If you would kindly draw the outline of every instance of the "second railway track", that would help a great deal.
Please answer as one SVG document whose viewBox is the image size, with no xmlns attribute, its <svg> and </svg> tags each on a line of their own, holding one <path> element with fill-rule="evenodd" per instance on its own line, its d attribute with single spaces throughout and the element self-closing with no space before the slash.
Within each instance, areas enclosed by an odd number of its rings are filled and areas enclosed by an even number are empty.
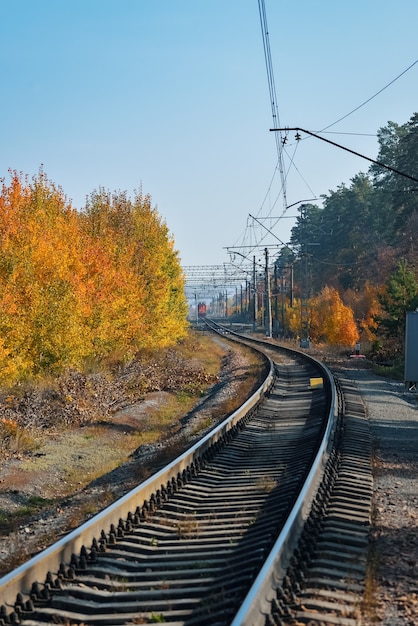
<svg viewBox="0 0 418 626">
<path fill-rule="evenodd" d="M 271 608 L 265 604 L 272 601 L 259 579 L 264 568 L 264 578 L 283 577 L 291 554 L 297 542 L 324 469 L 333 425 L 335 399 L 327 372 L 320 364 L 299 354 L 276 350 L 270 374 L 264 384 L 247 405 L 177 460 L 101 514 L 27 564 L 0 580 L 0 624 L 20 623 L 29 626 L 44 623 L 83 624 L 134 624 L 160 622 L 182 625 L 264 624 Z M 321 378 L 323 385 L 311 384 Z"/>
</svg>

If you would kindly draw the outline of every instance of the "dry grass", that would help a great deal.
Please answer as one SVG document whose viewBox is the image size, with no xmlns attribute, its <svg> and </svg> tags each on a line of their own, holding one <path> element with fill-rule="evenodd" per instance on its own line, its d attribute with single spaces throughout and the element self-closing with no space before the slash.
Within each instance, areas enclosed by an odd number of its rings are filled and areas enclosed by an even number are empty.
<svg viewBox="0 0 418 626">
<path fill-rule="evenodd" d="M 99 421 L 73 426 L 66 425 L 60 422 L 60 428 L 44 429 L 42 437 L 37 437 L 35 450 L 27 441 L 21 454 L 13 454 L 12 462 L 8 465 L 0 443 L 0 495 L 17 490 L 22 506 L 18 509 L 0 509 L 0 534 L 7 534 L 28 521 L 36 513 L 51 506 L 51 499 L 57 507 L 62 499 L 78 494 L 93 481 L 132 459 L 131 454 L 143 444 L 164 443 L 151 464 L 133 463 L 131 477 L 139 482 L 149 476 L 150 471 L 154 471 L 179 455 L 191 444 L 188 438 L 180 434 L 180 421 L 213 384 L 225 358 L 225 348 L 204 334 L 193 334 L 178 348 L 181 359 L 189 361 L 188 376 L 183 385 L 168 392 L 157 393 L 159 401 L 149 405 L 143 414 L 135 416 L 135 420 L 125 424 L 123 412 L 116 411 L 105 419 L 99 414 Z M 246 366 L 237 373 L 238 379 L 233 398 L 228 398 L 221 406 L 217 404 L 212 416 L 202 428 L 208 426 L 209 422 L 234 411 L 254 387 L 254 378 L 261 367 L 250 351 L 246 351 Z M 69 527 L 76 527 L 119 496 L 109 488 L 107 495 L 97 498 L 87 495 L 75 507 L 69 520 Z M 182 535 L 198 532 L 198 526 L 192 515 L 178 530 Z M 14 395 L 11 402 L 3 405 L 8 408 L 11 404 L 16 411 L 22 399 Z M 73 388 L 71 398 L 66 397 L 65 402 L 80 405 Z M 40 499 L 34 509 L 34 501 L 29 501 L 34 494 L 40 494 L 45 500 Z M 199 377 L 198 385 L 191 372 L 199 370 L 205 374 Z M 22 545 L 22 556 L 20 562 L 25 561 L 25 549 Z M 80 380 L 70 378 L 70 382 L 76 386 Z M 25 394 L 24 410 L 29 410 Z M 34 431 L 30 425 L 28 435 Z M 8 396 L 0 394 L 3 401 Z M 17 564 L 18 554 L 13 557 Z M 69 393 L 68 384 L 64 392 Z"/>
<path fill-rule="evenodd" d="M 364 593 L 360 608 L 362 614 L 368 623 L 380 622 L 380 618 L 376 617 L 376 608 L 378 605 L 376 597 L 377 593 L 377 572 L 380 558 L 375 546 L 372 543 L 369 548 L 365 580 Z"/>
<path fill-rule="evenodd" d="M 24 505 L 22 505 L 13 512 L 13 514 L 6 514 L 0 510 L 0 535 L 6 535 L 12 532 L 27 518 L 37 513 L 43 509 L 52 505 L 54 501 L 53 500 L 37 496 L 30 496 L 26 501 Z"/>
<path fill-rule="evenodd" d="M 199 536 L 199 522 L 196 518 L 196 514 L 192 515 L 188 515 L 182 520 L 178 522 L 177 527 L 177 533 L 179 538 L 184 538 L 188 539 L 191 538 L 195 538 Z"/>
<path fill-rule="evenodd" d="M 30 452 L 34 450 L 38 447 L 39 443 L 37 435 L 30 430 L 18 424 L 17 421 L 12 418 L 3 417 L 0 421 L 0 455 L 13 455 Z"/>
<path fill-rule="evenodd" d="M 178 347 L 183 357 L 191 362 L 201 363 L 203 358 L 205 370 L 208 375 L 215 376 L 218 374 L 220 368 L 220 364 L 224 355 L 224 350 L 220 345 L 213 341 L 212 335 L 206 335 L 202 333 L 191 333 L 187 339 Z"/>
<path fill-rule="evenodd" d="M 274 490 L 274 489 L 277 485 L 277 481 L 275 480 L 271 477 L 267 476 L 264 476 L 258 480 L 257 483 L 257 488 L 267 493 L 269 493 Z"/>
</svg>

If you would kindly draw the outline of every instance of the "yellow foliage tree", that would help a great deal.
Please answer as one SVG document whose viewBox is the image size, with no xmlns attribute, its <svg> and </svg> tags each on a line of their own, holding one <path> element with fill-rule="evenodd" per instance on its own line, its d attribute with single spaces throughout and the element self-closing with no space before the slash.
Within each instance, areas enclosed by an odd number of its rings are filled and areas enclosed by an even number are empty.
<svg viewBox="0 0 418 626">
<path fill-rule="evenodd" d="M 300 337 L 301 327 L 301 303 L 298 298 L 294 298 L 293 307 L 291 307 L 286 304 L 284 311 L 284 320 L 285 328 L 287 332 L 296 337 Z"/>
<path fill-rule="evenodd" d="M 14 172 L 9 188 L 3 184 L 0 200 L 0 216 L 1 258 L 0 335 L 8 355 L 17 367 L 20 377 L 25 377 L 47 368 L 51 370 L 80 364 L 89 351 L 88 342 L 82 327 L 83 314 L 80 299 L 75 289 L 75 283 L 82 267 L 81 259 L 76 252 L 81 249 L 80 240 L 81 234 L 78 215 L 69 206 L 62 191 L 49 183 L 42 170 L 31 186 Z"/>
<path fill-rule="evenodd" d="M 50 182 L 42 171 L 30 182 L 20 174 L 12 172 L 9 186 L 3 179 L 0 197 L 0 382 L 7 383 L 34 376 L 43 371 L 57 372 L 67 367 L 80 367 L 88 359 L 102 358 L 116 352 L 121 359 L 130 359 L 138 349 L 145 347 L 157 348 L 174 343 L 184 336 L 187 328 L 184 283 L 179 262 L 166 226 L 152 207 L 149 199 L 138 195 L 133 203 L 123 194 L 100 193 L 93 196 L 84 213 L 80 214 L 71 207 L 61 189 Z"/>
<path fill-rule="evenodd" d="M 313 341 L 318 342 L 325 342 L 331 345 L 350 346 L 354 345 L 359 337 L 358 329 L 355 323 L 352 309 L 344 304 L 341 299 L 337 290 L 326 285 L 322 290 L 319 295 L 311 299 L 309 312 L 310 322 L 310 336 Z"/>
<path fill-rule="evenodd" d="M 143 196 L 141 191 L 137 192 L 132 202 L 124 192 L 116 192 L 112 194 L 102 188 L 90 194 L 85 211 L 87 232 L 103 245 L 118 270 L 121 291 L 119 300 L 114 302 L 112 325 L 124 332 L 126 347 L 145 348 L 156 348 L 171 345 L 185 336 L 187 328 L 187 304 L 184 293 L 184 277 L 181 270 L 180 263 L 167 227 L 151 204 L 150 196 Z M 127 287 L 128 291 L 123 290 L 123 284 Z"/>
</svg>

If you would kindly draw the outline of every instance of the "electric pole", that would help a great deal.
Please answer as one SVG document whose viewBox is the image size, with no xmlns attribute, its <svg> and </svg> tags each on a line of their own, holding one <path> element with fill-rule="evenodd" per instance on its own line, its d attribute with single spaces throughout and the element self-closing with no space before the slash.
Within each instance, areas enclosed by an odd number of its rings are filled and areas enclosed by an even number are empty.
<svg viewBox="0 0 418 626">
<path fill-rule="evenodd" d="M 268 248 L 265 248 L 265 303 L 266 325 L 266 336 L 270 338 L 272 337 L 272 321 L 271 300 L 271 296 L 269 271 L 268 267 L 269 259 Z"/>
<path fill-rule="evenodd" d="M 306 209 L 303 205 L 301 209 L 302 245 L 301 289 L 301 324 L 300 347 L 305 348 L 309 348 L 310 343 L 309 330 L 309 292 L 308 269 L 308 257 L 307 248 L 306 233 L 304 228 L 306 216 Z"/>
</svg>

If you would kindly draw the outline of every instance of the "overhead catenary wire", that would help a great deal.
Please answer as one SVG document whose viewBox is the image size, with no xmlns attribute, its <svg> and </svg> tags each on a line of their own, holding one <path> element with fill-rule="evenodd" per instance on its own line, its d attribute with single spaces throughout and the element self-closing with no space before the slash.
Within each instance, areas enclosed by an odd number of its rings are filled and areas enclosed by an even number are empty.
<svg viewBox="0 0 418 626">
<path fill-rule="evenodd" d="M 320 133 L 324 132 L 333 126 L 334 126 L 351 115 L 358 110 L 367 104 L 372 100 L 379 95 L 411 69 L 418 63 L 418 59 L 417 59 L 398 75 L 377 92 L 362 103 L 353 109 L 348 113 L 338 119 L 334 122 L 328 125 L 319 131 L 316 132 Z"/>
<path fill-rule="evenodd" d="M 273 182 L 278 171 L 280 173 L 281 187 L 275 197 L 269 208 L 270 216 L 279 201 L 281 194 L 283 197 L 283 210 L 280 216 L 276 218 L 271 218 L 276 220 L 272 227 L 273 229 L 277 224 L 285 215 L 288 209 L 286 187 L 287 176 L 291 167 L 294 167 L 300 176 L 299 171 L 295 165 L 294 160 L 297 149 L 296 143 L 292 156 L 289 156 L 285 148 L 286 139 L 279 135 L 274 138 L 276 142 L 277 160 L 273 174 L 266 193 L 260 208 L 257 213 L 257 217 L 261 213 L 265 204 L 271 193 Z M 271 54 L 265 4 L 264 0 L 258 0 L 259 14 L 262 34 L 264 54 L 267 75 L 272 117 L 274 124 L 279 123 L 279 115 L 275 83 Z M 250 233 L 251 240 L 254 229 L 254 219 L 253 217 L 252 228 L 249 228 L 248 222 L 242 237 L 242 243 L 247 241 L 248 233 Z M 269 232 L 264 232 L 260 240 L 257 236 L 253 247 L 253 251 L 260 247 L 261 243 L 267 238 Z M 290 161 L 287 172 L 285 169 L 283 154 L 286 153 Z M 302 176 L 303 181 L 308 187 L 311 194 L 316 195 L 309 186 Z"/>
<path fill-rule="evenodd" d="M 383 87 L 356 107 L 332 123 L 317 131 L 318 134 L 334 134 L 349 135 L 376 136 L 376 133 L 363 133 L 331 131 L 328 133 L 326 131 L 351 115 L 367 104 L 379 95 L 398 80 L 418 63 L 418 59 L 417 59 Z M 307 183 L 302 177 L 305 183 L 313 194 L 314 194 Z M 297 169 L 292 158 L 292 165 Z M 280 133 L 280 141 L 283 142 L 282 136 Z M 296 145 L 301 142 L 296 141 Z M 309 139 L 309 136 L 305 139 Z"/>
<path fill-rule="evenodd" d="M 258 0 L 260 20 L 263 41 L 263 45 L 269 91 L 272 116 L 274 123 L 278 122 L 277 128 L 280 126 L 279 119 L 279 115 L 276 91 L 270 46 L 266 12 L 264 0 Z M 278 158 L 278 167 L 280 172 L 283 197 L 284 211 L 286 208 L 287 201 L 286 198 L 286 179 L 283 158 L 282 138 L 280 134 L 276 136 L 276 147 Z"/>
<path fill-rule="evenodd" d="M 283 137 L 279 132 L 275 132 L 278 159 L 273 176 L 262 204 L 256 215 L 260 215 L 271 192 L 273 180 L 277 172 L 280 171 L 281 183 L 281 188 L 270 205 L 268 214 L 271 215 L 278 202 L 283 190 L 284 207 L 283 212 L 278 218 L 271 218 L 276 220 L 270 230 L 274 228 L 285 214 L 288 208 L 286 197 L 286 183 L 288 174 L 285 170 L 283 158 L 284 153 L 290 158 L 289 171 L 292 166 L 301 175 L 294 162 L 297 147 L 300 142 L 296 142 L 293 157 L 289 155 L 285 145 L 288 128 L 285 128 Z M 273 121 L 279 121 L 279 115 L 269 38 L 266 9 L 264 0 L 258 0 L 259 13 L 263 39 L 263 43 Z M 332 131 L 325 133 L 329 129 L 350 116 L 370 102 L 398 80 L 418 63 L 417 59 L 375 93 L 353 109 L 338 119 L 316 132 L 324 134 L 368 135 L 376 137 L 376 133 L 353 133 Z M 256 250 L 269 234 L 264 231 L 260 240 L 257 235 L 253 250 Z M 246 241 L 248 230 L 252 233 L 255 225 L 253 217 L 252 228 L 248 228 L 248 221 L 243 237 Z M 317 196 L 308 185 L 306 181 L 302 176 L 304 182 L 313 196 Z M 355 154 L 374 162 L 374 160 L 352 151 Z M 328 140 L 332 144 L 342 148 L 346 148 Z M 415 182 L 414 177 L 406 176 Z M 380 163 L 376 163 L 381 166 L 386 167 Z M 278 124 L 275 128 L 281 128 Z M 404 175 L 405 173 L 395 172 Z"/>
</svg>

